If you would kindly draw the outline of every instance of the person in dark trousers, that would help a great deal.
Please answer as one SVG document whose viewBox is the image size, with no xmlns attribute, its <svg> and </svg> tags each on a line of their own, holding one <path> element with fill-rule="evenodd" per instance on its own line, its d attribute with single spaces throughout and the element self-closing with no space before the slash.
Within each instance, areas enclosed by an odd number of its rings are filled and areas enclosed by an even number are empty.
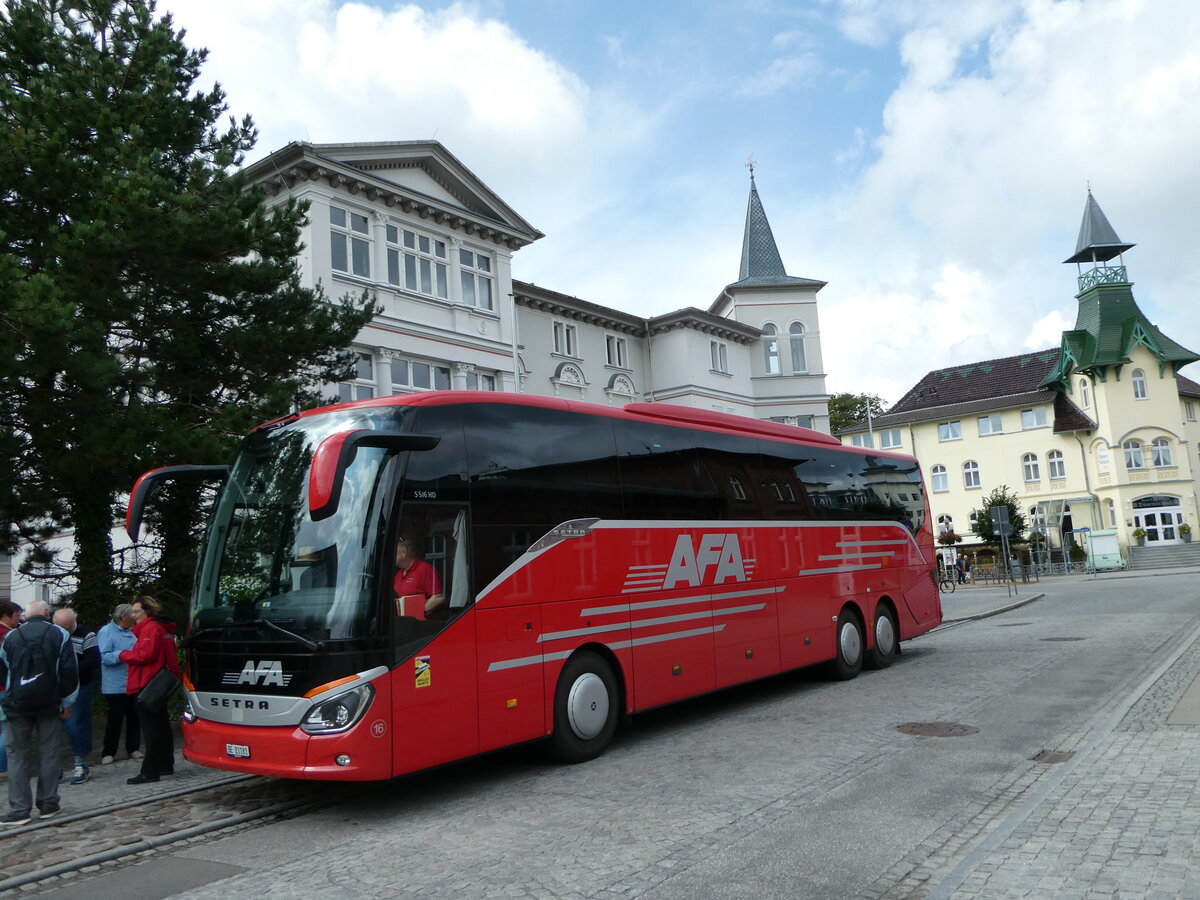
<svg viewBox="0 0 1200 900">
<path fill-rule="evenodd" d="M 177 677 L 181 676 L 174 635 L 175 623 L 161 616 L 161 606 L 155 598 L 140 595 L 132 604 L 134 622 L 133 633 L 138 640 L 133 647 L 120 653 L 118 659 L 128 664 L 127 694 L 134 698 L 159 670 L 167 668 Z M 139 774 L 126 780 L 129 785 L 157 782 L 161 776 L 174 774 L 174 748 L 168 709 L 164 706 L 161 710 L 153 711 L 134 700 L 138 713 L 146 749 Z"/>
<path fill-rule="evenodd" d="M 956 559 L 955 566 L 958 584 L 965 584 L 965 574 L 966 570 L 965 559 L 961 556 Z"/>
<path fill-rule="evenodd" d="M 0 682 L 5 688 L 2 703 L 7 721 L 10 774 L 8 781 L 9 813 L 0 821 L 9 826 L 22 825 L 30 821 L 32 805 L 31 780 L 37 778 L 37 805 L 43 820 L 54 815 L 60 810 L 58 789 L 62 723 L 68 718 L 78 690 L 78 675 L 76 655 L 68 632 L 52 623 L 50 605 L 41 599 L 28 604 L 25 623 L 8 635 L 0 649 Z"/>
<path fill-rule="evenodd" d="M 101 663 L 96 634 L 78 622 L 75 611 L 67 606 L 54 612 L 53 621 L 70 634 L 77 660 L 79 676 L 79 691 L 70 716 L 65 723 L 68 738 L 74 758 L 73 774 L 69 782 L 73 785 L 83 784 L 90 779 L 90 768 L 87 764 L 87 757 L 93 750 L 93 705 L 95 686 Z"/>
<path fill-rule="evenodd" d="M 133 648 L 137 639 L 131 630 L 134 624 L 132 604 L 122 603 L 115 608 L 111 621 L 99 630 L 97 637 L 101 660 L 101 688 L 108 710 L 102 748 L 101 764 L 111 764 L 114 760 L 124 730 L 126 753 L 132 758 L 141 760 L 139 722 L 132 696 L 126 693 L 128 672 L 128 665 L 120 661 L 120 652 Z"/>
<path fill-rule="evenodd" d="M 8 633 L 21 625 L 22 609 L 11 601 L 0 601 L 0 646 Z M 6 775 L 8 770 L 7 742 L 4 733 L 0 730 L 0 776 Z M 0 704 L 0 728 L 2 728 L 4 719 L 2 704 Z M 2 684 L 0 684 L 0 697 L 2 697 Z"/>
</svg>

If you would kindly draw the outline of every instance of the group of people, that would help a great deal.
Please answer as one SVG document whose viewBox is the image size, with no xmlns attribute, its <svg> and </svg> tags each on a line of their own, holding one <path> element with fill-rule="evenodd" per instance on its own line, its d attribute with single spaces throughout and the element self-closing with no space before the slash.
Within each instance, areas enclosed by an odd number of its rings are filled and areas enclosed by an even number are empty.
<svg viewBox="0 0 1200 900">
<path fill-rule="evenodd" d="M 137 696 L 162 668 L 180 677 L 174 622 L 161 615 L 161 605 L 153 597 L 143 596 L 114 608 L 111 621 L 96 634 L 79 623 L 72 608 L 53 610 L 45 600 L 33 600 L 24 611 L 9 601 L 0 602 L 0 752 L 0 773 L 8 772 L 9 812 L 0 822 L 12 826 L 29 823 L 34 802 L 31 780 L 37 778 L 36 805 L 43 820 L 60 811 L 59 785 L 62 732 L 66 730 L 74 762 L 70 784 L 83 784 L 92 778 L 87 759 L 92 750 L 93 697 L 98 679 L 108 710 L 100 763 L 112 763 L 124 733 L 126 753 L 142 762 L 138 774 L 126 780 L 130 785 L 154 782 L 174 772 L 174 746 L 168 710 L 137 702 Z"/>
</svg>

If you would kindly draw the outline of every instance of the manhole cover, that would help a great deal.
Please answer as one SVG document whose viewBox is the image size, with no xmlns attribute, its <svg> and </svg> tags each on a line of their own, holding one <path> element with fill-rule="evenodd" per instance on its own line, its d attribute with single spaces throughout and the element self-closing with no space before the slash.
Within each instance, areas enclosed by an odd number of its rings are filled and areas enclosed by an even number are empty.
<svg viewBox="0 0 1200 900">
<path fill-rule="evenodd" d="M 1081 637 L 1049 637 L 1040 639 L 1041 641 L 1048 642 L 1063 642 L 1080 641 L 1085 640 Z"/>
<path fill-rule="evenodd" d="M 1033 624 L 1029 622 L 1024 622 L 1022 623 L 1007 623 L 998 625 L 997 627 L 1021 627 Z"/>
<path fill-rule="evenodd" d="M 1048 764 L 1059 763 L 1069 760 L 1073 755 L 1075 751 L 1061 751 L 1043 750 L 1030 759 L 1036 762 Z"/>
<path fill-rule="evenodd" d="M 898 726 L 897 730 L 903 733 L 916 736 L 941 737 L 957 737 L 975 734 L 979 732 L 978 728 L 963 724 L 947 722 L 932 722 L 930 723 L 908 723 Z"/>
</svg>

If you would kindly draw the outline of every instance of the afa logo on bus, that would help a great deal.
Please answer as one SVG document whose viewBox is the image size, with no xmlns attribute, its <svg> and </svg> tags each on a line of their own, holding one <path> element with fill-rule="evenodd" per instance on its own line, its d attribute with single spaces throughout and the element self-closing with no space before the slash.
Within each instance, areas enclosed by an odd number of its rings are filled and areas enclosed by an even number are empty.
<svg viewBox="0 0 1200 900">
<path fill-rule="evenodd" d="M 662 587 L 671 588 L 680 584 L 696 587 L 708 583 L 718 585 L 730 580 L 737 582 L 748 580 L 737 534 L 707 534 L 700 536 L 698 546 L 694 546 L 692 537 L 682 533 L 677 539 Z M 706 579 L 710 570 L 714 570 L 711 582 Z"/>
</svg>

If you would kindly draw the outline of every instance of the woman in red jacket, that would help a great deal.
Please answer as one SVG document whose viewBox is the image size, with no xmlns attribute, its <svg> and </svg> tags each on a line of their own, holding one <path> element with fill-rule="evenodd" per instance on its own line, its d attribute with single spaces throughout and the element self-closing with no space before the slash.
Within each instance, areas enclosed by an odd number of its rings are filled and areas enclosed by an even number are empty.
<svg viewBox="0 0 1200 900">
<path fill-rule="evenodd" d="M 132 607 L 135 624 L 131 630 L 138 640 L 133 647 L 120 653 L 120 660 L 128 664 L 127 693 L 136 696 L 159 670 L 167 668 L 178 677 L 181 675 L 174 636 L 175 624 L 168 619 L 160 618 L 161 605 L 154 597 L 140 596 L 133 601 Z M 128 785 L 157 782 L 161 775 L 174 774 L 174 752 L 172 732 L 167 707 L 155 712 L 135 702 L 145 743 L 145 754 L 139 774 L 127 780 Z"/>
</svg>

